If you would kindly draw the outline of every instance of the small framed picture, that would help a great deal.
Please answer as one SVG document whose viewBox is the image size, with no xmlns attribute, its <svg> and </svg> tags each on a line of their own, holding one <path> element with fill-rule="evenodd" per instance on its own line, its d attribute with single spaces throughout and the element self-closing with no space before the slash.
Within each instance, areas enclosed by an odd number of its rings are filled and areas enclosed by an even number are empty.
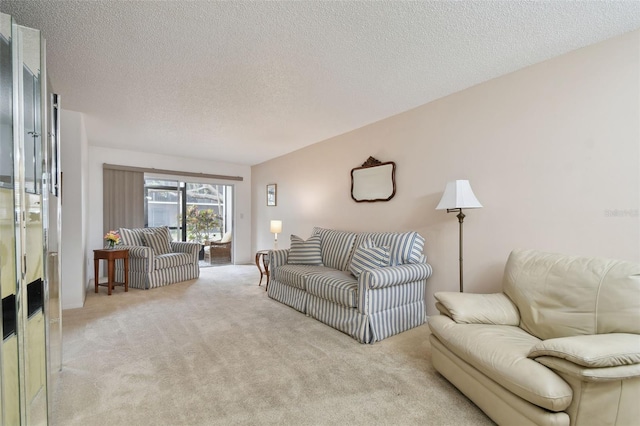
<svg viewBox="0 0 640 426">
<path fill-rule="evenodd" d="M 277 204 L 277 184 L 269 184 L 266 186 L 267 206 L 276 206 Z"/>
</svg>

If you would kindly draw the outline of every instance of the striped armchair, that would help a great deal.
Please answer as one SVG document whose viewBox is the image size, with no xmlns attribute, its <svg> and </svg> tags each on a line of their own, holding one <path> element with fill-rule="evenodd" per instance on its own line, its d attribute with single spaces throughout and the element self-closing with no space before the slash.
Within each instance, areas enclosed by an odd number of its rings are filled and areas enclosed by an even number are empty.
<svg viewBox="0 0 640 426">
<path fill-rule="evenodd" d="M 129 249 L 129 285 L 134 288 L 149 289 L 192 279 L 198 278 L 200 273 L 198 258 L 200 247 L 199 243 L 171 241 L 171 236 L 167 227 L 160 227 L 156 228 L 140 228 L 132 229 L 120 228 L 119 231 L 123 245 L 118 247 Z M 116 280 L 124 281 L 124 272 L 122 263 L 116 262 Z"/>
<path fill-rule="evenodd" d="M 425 320 L 425 287 L 432 270 L 423 253 L 425 239 L 416 232 L 396 233 L 355 233 L 318 228 L 314 228 L 311 238 L 305 242 L 292 235 L 292 249 L 271 251 L 269 255 L 270 281 L 267 292 L 270 297 L 347 334 L 362 343 L 373 343 L 423 324 Z"/>
</svg>

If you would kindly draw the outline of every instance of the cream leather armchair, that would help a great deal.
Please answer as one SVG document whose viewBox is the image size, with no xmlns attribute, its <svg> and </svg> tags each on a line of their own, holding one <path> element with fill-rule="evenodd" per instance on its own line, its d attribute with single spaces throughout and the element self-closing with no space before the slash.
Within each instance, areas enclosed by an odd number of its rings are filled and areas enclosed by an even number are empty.
<svg viewBox="0 0 640 426">
<path fill-rule="evenodd" d="M 505 270 L 502 294 L 435 293 L 437 309 L 443 314 L 429 317 L 433 366 L 477 405 L 499 425 L 640 425 L 640 263 L 559 255 L 530 250 L 511 252 Z"/>
</svg>

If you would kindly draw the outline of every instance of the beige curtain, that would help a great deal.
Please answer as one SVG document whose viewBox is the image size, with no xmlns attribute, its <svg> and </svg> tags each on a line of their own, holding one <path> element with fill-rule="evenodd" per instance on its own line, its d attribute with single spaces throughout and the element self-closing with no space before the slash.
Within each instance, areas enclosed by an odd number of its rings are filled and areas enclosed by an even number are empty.
<svg viewBox="0 0 640 426">
<path fill-rule="evenodd" d="M 127 171 L 108 168 L 105 164 L 103 167 L 103 233 L 120 228 L 137 228 L 144 227 L 144 173 L 137 171 Z"/>
</svg>

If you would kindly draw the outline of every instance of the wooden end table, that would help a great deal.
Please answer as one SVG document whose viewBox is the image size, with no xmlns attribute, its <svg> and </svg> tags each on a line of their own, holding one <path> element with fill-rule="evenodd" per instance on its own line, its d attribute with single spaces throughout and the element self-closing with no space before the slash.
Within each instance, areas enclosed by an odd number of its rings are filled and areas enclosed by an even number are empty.
<svg viewBox="0 0 640 426">
<path fill-rule="evenodd" d="M 108 295 L 112 295 L 112 290 L 115 285 L 123 285 L 125 289 L 125 292 L 128 292 L 128 280 L 129 258 L 129 249 L 95 249 L 94 254 L 95 293 L 98 293 L 98 285 L 107 286 L 108 290 Z M 124 263 L 124 283 L 115 282 L 115 259 L 122 259 Z M 107 283 L 99 283 L 99 259 L 107 260 L 108 264 L 108 279 Z"/>
<path fill-rule="evenodd" d="M 268 258 L 269 250 L 261 250 L 256 252 L 255 258 L 255 262 L 257 267 L 260 272 L 260 280 L 259 285 L 260 287 L 264 275 L 266 277 L 266 285 L 265 290 L 269 289 L 268 288 L 269 282 L 269 262 Z"/>
</svg>

